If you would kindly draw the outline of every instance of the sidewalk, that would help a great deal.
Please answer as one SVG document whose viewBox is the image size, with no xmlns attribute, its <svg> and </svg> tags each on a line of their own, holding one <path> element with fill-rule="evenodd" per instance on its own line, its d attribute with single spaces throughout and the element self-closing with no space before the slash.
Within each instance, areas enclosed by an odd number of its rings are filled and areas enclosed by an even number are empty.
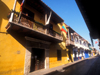
<svg viewBox="0 0 100 75">
<path fill-rule="evenodd" d="M 62 71 L 63 73 L 63 68 L 68 67 L 69 67 L 83 61 L 89 59 L 95 58 L 95 56 L 93 57 L 88 58 L 81 60 L 83 59 L 76 61 L 66 64 L 56 67 L 48 69 L 37 70 L 37 71 L 29 73 L 29 75 L 45 75 L 49 73 L 52 73 L 58 71 Z"/>
</svg>

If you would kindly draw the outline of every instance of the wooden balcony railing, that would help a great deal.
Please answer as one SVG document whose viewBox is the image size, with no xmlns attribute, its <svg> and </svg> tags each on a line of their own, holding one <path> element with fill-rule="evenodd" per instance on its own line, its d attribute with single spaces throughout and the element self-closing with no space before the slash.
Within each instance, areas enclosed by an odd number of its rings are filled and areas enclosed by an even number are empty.
<svg viewBox="0 0 100 75">
<path fill-rule="evenodd" d="M 67 47 L 69 45 L 74 45 L 74 41 L 69 39 L 66 39 L 66 43 Z"/>
<path fill-rule="evenodd" d="M 72 40 L 70 40 L 70 44 L 73 45 L 74 45 L 74 41 Z"/>
<path fill-rule="evenodd" d="M 62 39 L 62 38 L 61 34 L 58 33 L 53 30 L 48 29 L 47 32 L 47 34 L 57 38 Z"/>
<path fill-rule="evenodd" d="M 52 36 L 58 39 L 61 39 L 62 41 L 62 36 L 58 33 L 53 30 L 49 30 L 51 29 L 44 27 L 46 26 L 35 21 L 30 17 L 25 15 L 21 15 L 21 16 L 20 20 L 18 16 L 15 15 L 17 14 L 14 14 L 13 22 L 19 23 L 19 24 L 30 28 L 39 32 L 46 34 L 50 36 Z M 46 31 L 47 29 L 47 33 Z"/>
<path fill-rule="evenodd" d="M 70 40 L 68 39 L 66 39 L 66 46 L 69 46 L 70 44 Z"/>
<path fill-rule="evenodd" d="M 32 29 L 40 32 L 45 33 L 45 29 L 43 25 L 36 23 L 33 19 L 28 16 L 22 15 L 19 22 L 18 21 L 18 17 L 14 16 L 14 17 L 13 21 L 19 23 L 24 26 L 28 27 Z"/>
</svg>

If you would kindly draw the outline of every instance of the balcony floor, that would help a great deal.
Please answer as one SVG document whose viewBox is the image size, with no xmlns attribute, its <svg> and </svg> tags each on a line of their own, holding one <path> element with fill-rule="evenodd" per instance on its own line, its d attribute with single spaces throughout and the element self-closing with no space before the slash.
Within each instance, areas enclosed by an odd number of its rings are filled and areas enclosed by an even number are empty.
<svg viewBox="0 0 100 75">
<path fill-rule="evenodd" d="M 30 36 L 34 38 L 37 38 L 38 39 L 47 41 L 52 42 L 59 43 L 63 41 L 62 39 L 59 39 L 47 34 L 45 34 L 41 32 L 34 30 L 33 29 L 26 26 L 24 26 L 18 23 L 13 22 L 9 22 L 7 26 L 6 27 L 8 33 L 10 32 L 8 31 L 13 31 L 13 30 L 17 32 L 25 35 L 26 36 Z"/>
</svg>

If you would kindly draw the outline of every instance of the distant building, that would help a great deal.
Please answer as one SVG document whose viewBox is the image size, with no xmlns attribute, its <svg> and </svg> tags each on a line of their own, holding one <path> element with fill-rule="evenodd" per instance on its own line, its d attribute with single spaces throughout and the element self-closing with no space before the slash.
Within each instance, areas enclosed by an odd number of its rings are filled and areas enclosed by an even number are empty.
<svg viewBox="0 0 100 75">
<path fill-rule="evenodd" d="M 71 58 L 75 61 L 81 59 L 88 58 L 89 56 L 89 54 L 88 54 L 90 50 L 89 51 L 88 43 L 89 45 L 88 41 L 87 41 L 77 33 L 70 27 L 68 26 L 66 26 L 69 31 L 69 32 L 67 36 L 68 36 L 66 41 L 66 45 L 70 52 L 71 53 L 73 54 L 73 58 Z"/>
</svg>

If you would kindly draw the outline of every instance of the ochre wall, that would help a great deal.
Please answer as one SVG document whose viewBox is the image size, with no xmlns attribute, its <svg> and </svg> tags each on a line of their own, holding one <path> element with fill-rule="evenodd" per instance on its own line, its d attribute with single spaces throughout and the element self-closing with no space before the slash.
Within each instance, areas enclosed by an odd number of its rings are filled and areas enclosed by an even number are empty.
<svg viewBox="0 0 100 75">
<path fill-rule="evenodd" d="M 71 62 L 71 60 L 68 61 L 69 56 L 68 53 L 69 49 L 67 48 L 66 47 L 66 33 L 62 32 L 62 34 L 61 31 L 60 31 L 62 27 L 62 25 L 60 23 L 54 26 L 54 30 L 59 31 L 57 32 L 61 33 L 62 37 L 63 35 L 63 42 L 59 43 L 51 43 L 50 49 L 49 53 L 50 51 L 49 56 L 49 60 L 50 66 L 49 64 L 50 68 L 51 68 L 63 65 Z M 59 61 L 57 61 L 57 50 L 61 50 L 61 60 Z M 71 57 L 73 57 L 73 54 L 71 49 Z M 55 27 L 58 26 L 58 28 Z M 73 58 L 72 59 L 73 61 Z"/>
<path fill-rule="evenodd" d="M 26 8 L 33 12 L 34 14 L 34 20 L 40 22 L 38 23 L 43 23 L 41 24 L 45 25 L 45 15 L 38 12 L 38 11 L 31 7 L 27 6 L 24 7 Z M 59 33 L 61 33 L 60 28 L 61 30 L 61 25 L 58 25 L 53 22 L 50 20 L 50 22 L 53 26 L 53 30 Z"/>
<path fill-rule="evenodd" d="M 70 55 L 68 55 L 72 57 L 69 59 L 69 62 L 73 62 L 74 61 L 73 56 L 73 47 L 71 45 L 68 49 L 70 50 Z"/>
<path fill-rule="evenodd" d="M 66 54 L 68 54 L 66 50 L 67 49 L 61 49 L 63 48 L 59 47 L 59 44 L 56 44 L 52 43 L 50 47 L 50 49 L 49 53 L 50 51 L 49 56 L 49 63 L 50 63 L 49 67 L 51 68 L 55 67 L 68 63 L 67 57 L 68 55 Z M 57 61 L 57 50 L 61 50 L 61 60 L 59 61 Z"/>
<path fill-rule="evenodd" d="M 0 75 L 23 75 L 24 73 L 24 69 L 25 53 L 25 49 L 26 51 L 25 46 L 25 40 L 22 38 L 24 38 L 20 33 L 19 35 L 15 32 L 11 32 L 8 34 L 6 34 L 6 30 L 5 27 L 8 23 L 8 19 L 7 16 L 11 9 L 13 9 L 13 5 L 15 0 L 0 0 Z M 20 4 L 18 2 L 17 5 L 16 11 L 19 11 Z M 19 36 L 21 37 L 18 37 Z"/>
<path fill-rule="evenodd" d="M 7 34 L 0 34 L 0 75 L 23 75 L 24 71 L 24 67 L 25 55 L 25 50 L 24 46 L 25 40 L 21 40 L 25 37 L 21 37 L 22 36 L 20 35 L 16 35 L 16 33 L 10 33 L 13 35 Z M 20 37 L 16 37 L 19 36 L 20 36 Z"/>
<path fill-rule="evenodd" d="M 53 30 L 59 33 L 61 33 L 60 27 L 58 26 L 59 25 L 54 23 L 54 22 L 51 21 L 50 22 L 53 25 Z M 61 26 L 61 25 L 60 25 Z"/>
<path fill-rule="evenodd" d="M 38 11 L 31 7 L 27 6 L 24 7 L 30 10 L 30 11 L 34 13 L 34 20 L 39 22 L 43 24 L 44 26 L 45 24 L 45 15 L 42 14 L 38 12 Z"/>
<path fill-rule="evenodd" d="M 13 9 L 14 0 L 0 0 L 0 14 L 3 14 L 1 15 L 0 16 L 0 32 L 4 32 L 4 33 L 0 33 L 0 75 L 23 75 L 24 73 L 25 56 L 25 50 L 26 52 L 25 44 L 25 40 L 23 35 L 19 33 L 13 32 L 9 32 L 9 34 L 7 34 L 5 33 L 6 31 L 5 27 L 8 23 L 8 17 L 7 19 L 8 12 L 12 9 Z M 66 47 L 66 33 L 62 32 L 63 40 L 63 42 L 59 43 L 55 43 L 55 44 L 53 43 L 51 44 L 49 54 L 50 55 L 49 57 L 50 59 L 49 58 L 50 66 L 49 64 L 50 68 L 51 68 L 65 64 L 69 63 L 67 59 L 68 57 L 68 49 Z M 45 15 L 43 15 L 35 10 L 36 9 L 32 9 L 29 7 L 26 8 L 30 9 L 34 14 L 34 20 L 35 20 L 43 24 L 45 24 L 45 20 L 44 19 Z M 60 28 L 61 30 L 62 25 L 61 27 L 61 24 L 54 25 L 56 24 L 52 23 L 53 25 L 53 30 L 54 30 L 59 33 L 61 33 Z M 62 57 L 61 61 L 57 61 L 57 50 L 61 50 L 61 55 L 62 55 L 61 59 Z M 20 9 L 20 5 L 17 1 L 16 10 L 18 13 Z"/>
</svg>

